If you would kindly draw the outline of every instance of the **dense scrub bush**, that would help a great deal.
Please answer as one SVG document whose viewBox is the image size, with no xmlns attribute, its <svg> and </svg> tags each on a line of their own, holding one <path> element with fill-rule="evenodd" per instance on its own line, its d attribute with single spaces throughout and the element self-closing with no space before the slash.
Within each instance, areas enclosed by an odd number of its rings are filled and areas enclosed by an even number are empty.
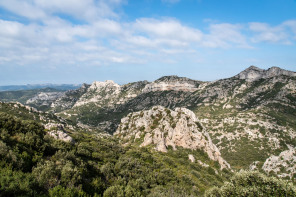
<svg viewBox="0 0 296 197">
<path fill-rule="evenodd" d="M 258 172 L 246 171 L 241 171 L 233 176 L 230 182 L 226 182 L 221 188 L 215 187 L 206 192 L 205 196 L 210 197 L 227 197 L 231 196 L 235 197 L 252 196 L 275 196 L 280 197 L 280 196 L 284 197 L 288 196 L 292 197 L 296 196 L 296 188 L 293 184 L 283 180 L 273 177 L 269 177 L 263 174 Z"/>
<path fill-rule="evenodd" d="M 21 171 L 16 171 L 12 170 L 10 166 L 3 167 L 3 165 L 0 169 L 0 196 L 33 196 L 42 193 L 42 189 L 37 182 L 32 174 L 28 173 L 24 173 Z M 3 163 L 3 161 L 1 165 L 5 164 Z"/>
</svg>

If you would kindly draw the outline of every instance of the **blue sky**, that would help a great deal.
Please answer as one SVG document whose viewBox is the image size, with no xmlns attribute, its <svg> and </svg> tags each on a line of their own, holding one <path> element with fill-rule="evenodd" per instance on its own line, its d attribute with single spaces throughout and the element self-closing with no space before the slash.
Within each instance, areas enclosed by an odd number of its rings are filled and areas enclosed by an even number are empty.
<svg viewBox="0 0 296 197">
<path fill-rule="evenodd" d="M 266 69 L 273 66 L 277 66 L 289 70 L 296 71 L 296 0 L 290 0 L 183 0 L 37 0 L 0 0 L 0 85 L 32 84 L 41 83 L 88 83 L 110 79 L 121 84 L 141 80 L 147 80 L 152 81 L 164 75 L 177 75 L 207 81 L 230 77 L 251 65 Z"/>
</svg>

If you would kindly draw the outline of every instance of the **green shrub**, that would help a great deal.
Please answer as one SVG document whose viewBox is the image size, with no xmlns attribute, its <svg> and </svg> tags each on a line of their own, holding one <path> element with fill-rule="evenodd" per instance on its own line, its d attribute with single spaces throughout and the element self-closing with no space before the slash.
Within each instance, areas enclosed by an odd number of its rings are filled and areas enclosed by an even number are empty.
<svg viewBox="0 0 296 197">
<path fill-rule="evenodd" d="M 230 182 L 226 182 L 221 188 L 215 187 L 207 191 L 205 194 L 206 197 L 226 197 L 231 196 L 235 197 L 252 196 L 287 196 L 292 197 L 296 196 L 296 188 L 293 184 L 283 180 L 273 177 L 269 177 L 263 174 L 258 172 L 246 171 L 241 171 L 233 176 Z"/>
</svg>

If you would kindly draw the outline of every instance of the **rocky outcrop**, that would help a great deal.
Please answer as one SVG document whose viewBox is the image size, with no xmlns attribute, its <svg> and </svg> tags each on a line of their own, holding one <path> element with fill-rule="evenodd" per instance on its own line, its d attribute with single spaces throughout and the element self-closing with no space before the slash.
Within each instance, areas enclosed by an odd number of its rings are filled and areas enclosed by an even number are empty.
<svg viewBox="0 0 296 197">
<path fill-rule="evenodd" d="M 54 138 L 58 140 L 61 140 L 67 142 L 73 142 L 73 141 L 72 137 L 68 135 L 68 134 L 64 132 L 59 130 L 54 130 L 56 131 L 49 131 L 48 134 Z"/>
<path fill-rule="evenodd" d="M 263 165 L 262 168 L 265 172 L 269 173 L 273 172 L 275 174 L 280 177 L 287 177 L 291 178 L 296 175 L 296 148 L 289 146 L 289 149 L 280 153 L 278 156 L 274 156 L 274 155 L 268 158 Z"/>
<path fill-rule="evenodd" d="M 221 166 L 221 168 L 230 168 L 230 166 L 222 157 L 217 147 L 213 144 L 211 139 L 205 128 L 201 124 L 193 112 L 184 108 L 176 108 L 174 111 L 160 106 L 154 106 L 152 109 L 138 112 L 131 113 L 126 117 L 121 120 L 121 123 L 114 135 L 120 137 L 124 142 L 131 143 L 140 141 L 140 146 L 154 145 L 157 151 L 166 152 L 168 147 L 171 146 L 174 150 L 178 147 L 181 147 L 189 149 L 200 149 L 206 152 L 210 159 L 218 162 Z"/>
<path fill-rule="evenodd" d="M 142 81 L 131 83 L 124 85 L 121 86 L 111 80 L 108 80 L 104 82 L 99 82 L 97 81 L 92 83 L 91 85 L 75 104 L 74 107 L 78 107 L 86 104 L 93 103 L 97 106 L 100 107 L 102 106 L 107 107 L 114 107 L 114 106 L 122 104 L 129 100 L 138 96 L 141 92 L 141 91 L 148 82 L 146 81 Z"/>
<path fill-rule="evenodd" d="M 195 161 L 195 159 L 193 155 L 191 153 L 190 155 L 189 153 L 188 158 L 193 164 Z"/>
<path fill-rule="evenodd" d="M 61 141 L 69 142 L 73 143 L 74 141 L 72 137 L 68 135 L 68 134 L 64 129 L 63 125 L 61 124 L 51 123 L 49 123 L 44 125 L 45 129 L 50 130 L 47 133 L 54 138 L 58 140 L 63 140 Z"/>
<path fill-rule="evenodd" d="M 167 77 L 163 77 L 149 84 L 147 84 L 143 90 L 143 93 L 155 91 L 170 91 L 168 90 L 178 91 L 193 92 L 199 89 L 198 88 L 198 87 L 201 82 L 189 79 L 184 77 L 170 76 L 165 76 Z"/>
<path fill-rule="evenodd" d="M 32 104 L 40 106 L 45 105 L 45 106 L 49 106 L 55 101 L 59 98 L 64 95 L 64 92 L 41 92 L 37 94 L 37 95 L 26 101 L 26 104 Z"/>
<path fill-rule="evenodd" d="M 264 78 L 264 79 L 273 77 L 281 75 L 287 75 L 285 76 L 295 77 L 296 75 L 296 73 L 294 72 L 285 70 L 278 67 L 272 67 L 266 70 L 262 69 L 259 68 L 254 66 L 250 66 L 250 67 L 238 74 L 236 77 L 240 79 L 244 79 L 249 82 L 255 81 L 259 79 Z"/>
<path fill-rule="evenodd" d="M 65 93 L 63 96 L 59 97 L 56 101 L 51 104 L 51 108 L 52 108 L 54 112 L 58 112 L 64 110 L 72 108 L 82 95 L 86 93 L 87 89 L 91 86 L 89 85 L 84 83 L 79 89 L 74 90 L 70 90 L 66 92 Z"/>
<path fill-rule="evenodd" d="M 99 106 L 102 106 L 102 104 L 106 104 L 101 102 L 102 100 L 106 101 L 111 99 L 120 93 L 121 87 L 113 81 L 112 80 L 108 80 L 104 82 L 99 82 L 97 81 L 93 82 L 89 88 L 88 88 L 86 93 L 82 95 L 80 99 L 75 103 L 74 107 L 76 107 L 84 105 L 90 103 L 95 103 Z M 109 102 L 109 104 L 114 104 L 111 102 Z"/>
</svg>

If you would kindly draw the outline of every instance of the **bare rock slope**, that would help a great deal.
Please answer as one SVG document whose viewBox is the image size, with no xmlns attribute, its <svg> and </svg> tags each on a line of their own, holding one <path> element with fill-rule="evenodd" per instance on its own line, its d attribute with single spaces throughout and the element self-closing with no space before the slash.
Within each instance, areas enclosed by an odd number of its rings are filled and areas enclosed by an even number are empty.
<svg viewBox="0 0 296 197">
<path fill-rule="evenodd" d="M 147 84 L 143 90 L 144 93 L 148 92 L 161 91 L 169 91 L 171 90 L 176 91 L 193 92 L 197 90 L 199 86 L 202 82 L 194 80 L 189 79 L 184 77 L 172 76 L 165 76 L 149 84 Z"/>
<path fill-rule="evenodd" d="M 160 106 L 154 106 L 152 109 L 138 112 L 130 113 L 127 117 L 123 118 L 117 130 L 114 134 L 123 140 L 123 142 L 131 143 L 140 141 L 140 146 L 155 145 L 155 149 L 158 151 L 167 152 L 168 147 L 170 146 L 174 149 L 181 147 L 189 149 L 200 149 L 206 152 L 209 158 L 218 162 L 221 166 L 221 168 L 230 168 L 230 165 L 222 158 L 219 150 L 213 143 L 207 131 L 201 124 L 193 112 L 185 108 L 176 108 L 174 111 Z"/>
<path fill-rule="evenodd" d="M 262 78 L 264 79 L 282 75 L 290 76 L 291 77 L 295 77 L 296 75 L 296 73 L 294 72 L 285 70 L 278 67 L 272 67 L 266 70 L 262 69 L 259 68 L 254 66 L 250 66 L 250 67 L 240 73 L 236 76 L 237 78 L 244 79 L 247 81 L 251 82 Z"/>
<path fill-rule="evenodd" d="M 270 173 L 272 172 L 280 177 L 287 177 L 291 178 L 296 176 L 296 148 L 290 146 L 288 150 L 282 152 L 277 156 L 272 155 L 272 156 L 267 159 L 263 165 L 262 168 L 265 172 Z"/>
</svg>

